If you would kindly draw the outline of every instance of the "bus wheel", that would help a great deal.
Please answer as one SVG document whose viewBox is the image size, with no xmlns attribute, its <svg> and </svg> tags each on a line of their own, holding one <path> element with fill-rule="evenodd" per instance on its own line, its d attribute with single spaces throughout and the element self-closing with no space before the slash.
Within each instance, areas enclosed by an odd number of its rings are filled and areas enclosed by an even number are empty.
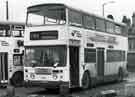
<svg viewBox="0 0 135 97">
<path fill-rule="evenodd" d="M 23 72 L 16 72 L 13 76 L 10 81 L 12 83 L 10 84 L 16 87 L 19 87 L 23 85 Z"/>
<path fill-rule="evenodd" d="M 91 84 L 91 80 L 89 72 L 84 72 L 84 74 L 82 80 L 82 87 L 83 89 L 87 89 L 90 88 Z"/>
<path fill-rule="evenodd" d="M 123 79 L 124 77 L 122 68 L 120 68 L 118 74 L 118 80 L 119 82 L 123 81 Z"/>
</svg>

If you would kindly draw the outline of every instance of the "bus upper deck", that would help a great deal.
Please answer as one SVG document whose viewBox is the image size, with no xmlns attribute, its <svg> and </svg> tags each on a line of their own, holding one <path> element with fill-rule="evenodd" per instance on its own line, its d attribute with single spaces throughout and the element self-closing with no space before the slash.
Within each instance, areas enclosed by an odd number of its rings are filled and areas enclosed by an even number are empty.
<svg viewBox="0 0 135 97">
<path fill-rule="evenodd" d="M 126 35 L 127 33 L 126 25 L 125 24 L 116 22 L 113 20 L 102 17 L 92 14 L 89 13 L 84 11 L 73 8 L 63 4 L 57 4 L 53 3 L 55 4 L 44 4 L 28 7 L 27 14 L 27 19 L 26 24 L 29 24 L 26 26 L 36 26 L 53 25 L 62 25 L 66 24 L 81 27 L 87 29 L 95 30 L 103 32 L 105 32 L 113 34 L 122 35 Z"/>
</svg>

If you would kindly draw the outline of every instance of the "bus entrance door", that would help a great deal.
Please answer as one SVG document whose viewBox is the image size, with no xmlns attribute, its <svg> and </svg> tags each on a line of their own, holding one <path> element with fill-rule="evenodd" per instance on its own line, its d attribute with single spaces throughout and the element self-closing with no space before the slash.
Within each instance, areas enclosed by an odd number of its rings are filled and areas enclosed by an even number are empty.
<svg viewBox="0 0 135 97">
<path fill-rule="evenodd" d="M 0 53 L 0 82 L 3 83 L 5 83 L 3 82 L 8 80 L 8 53 Z"/>
<path fill-rule="evenodd" d="M 99 77 L 103 77 L 104 75 L 104 48 L 97 48 L 97 73 Z"/>
<path fill-rule="evenodd" d="M 75 46 L 77 47 L 73 46 L 70 46 L 69 49 L 70 63 L 70 85 L 71 87 L 78 86 L 79 86 L 79 47 Z"/>
</svg>

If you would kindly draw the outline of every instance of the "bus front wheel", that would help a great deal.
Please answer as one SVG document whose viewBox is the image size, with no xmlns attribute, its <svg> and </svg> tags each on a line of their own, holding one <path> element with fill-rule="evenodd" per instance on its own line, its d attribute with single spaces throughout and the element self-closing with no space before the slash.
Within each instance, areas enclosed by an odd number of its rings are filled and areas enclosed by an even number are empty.
<svg viewBox="0 0 135 97">
<path fill-rule="evenodd" d="M 19 87 L 23 85 L 23 72 L 16 72 L 16 74 L 15 72 L 10 80 L 11 85 L 16 86 L 14 87 Z"/>
<path fill-rule="evenodd" d="M 82 80 L 82 87 L 83 89 L 87 89 L 91 87 L 91 80 L 89 72 L 84 72 L 84 74 Z"/>
</svg>

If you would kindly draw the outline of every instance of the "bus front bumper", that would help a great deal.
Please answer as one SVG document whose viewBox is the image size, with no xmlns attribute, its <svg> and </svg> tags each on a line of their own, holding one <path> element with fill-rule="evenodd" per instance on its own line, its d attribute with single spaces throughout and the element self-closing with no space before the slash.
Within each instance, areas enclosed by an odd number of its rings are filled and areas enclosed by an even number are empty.
<svg viewBox="0 0 135 97">
<path fill-rule="evenodd" d="M 24 84 L 25 87 L 38 87 L 51 88 L 58 88 L 62 85 L 68 85 L 69 87 L 69 82 L 57 81 L 35 81 L 27 80 L 29 81 L 25 81 Z"/>
</svg>

